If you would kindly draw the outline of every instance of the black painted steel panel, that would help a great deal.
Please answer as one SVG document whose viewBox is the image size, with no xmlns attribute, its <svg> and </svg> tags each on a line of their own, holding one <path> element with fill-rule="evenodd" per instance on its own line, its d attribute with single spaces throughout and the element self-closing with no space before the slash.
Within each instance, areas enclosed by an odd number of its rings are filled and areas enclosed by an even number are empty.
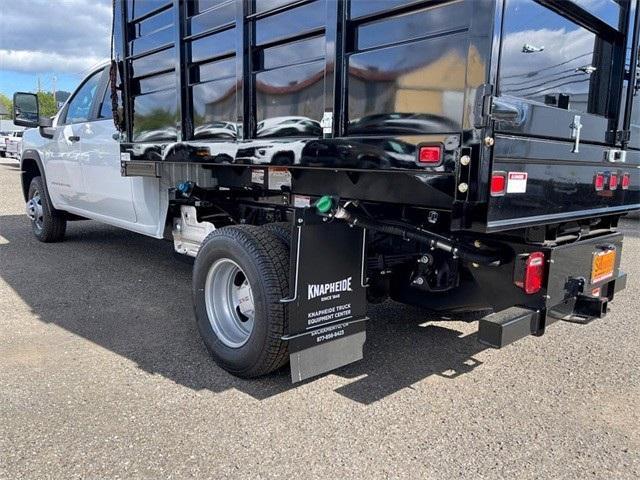
<svg viewBox="0 0 640 480">
<path fill-rule="evenodd" d="M 564 219 L 581 218 L 618 212 L 634 208 L 640 208 L 640 174 L 638 156 L 629 156 L 625 162 L 612 163 L 605 158 L 606 147 L 594 145 L 583 145 L 579 153 L 572 153 L 572 143 L 544 140 L 497 136 L 494 153 L 493 172 L 523 172 L 527 175 L 526 190 L 489 198 L 486 222 L 488 230 L 502 230 L 514 227 L 554 223 Z M 605 176 L 605 185 L 602 191 L 597 191 L 594 184 L 595 176 L 600 173 Z M 630 176 L 631 185 L 628 190 L 621 189 L 621 180 L 624 173 Z M 612 174 L 616 174 L 618 181 L 615 189 L 609 188 L 608 181 Z"/>
<path fill-rule="evenodd" d="M 240 166 L 284 165 L 292 169 L 326 170 L 327 191 L 343 196 L 365 193 L 373 201 L 378 188 L 381 201 L 404 202 L 453 210 L 451 229 L 505 230 L 529 224 L 559 222 L 569 218 L 622 212 L 638 204 L 638 152 L 627 151 L 626 163 L 608 164 L 604 158 L 613 150 L 625 148 L 623 86 L 635 85 L 635 63 L 627 59 L 629 75 L 623 71 L 625 51 L 630 50 L 637 1 L 596 5 L 556 0 L 525 4 L 511 0 L 172 0 L 117 0 L 116 41 L 124 75 L 125 140 L 121 145 L 132 161 L 146 160 Z M 493 199 L 487 190 L 491 171 L 523 171 L 530 175 L 528 192 Z M 588 191 L 594 172 L 614 170 L 632 174 L 632 188 L 605 196 Z M 435 144 L 443 147 L 443 163 L 433 168 L 418 161 L 419 146 Z M 375 188 L 356 188 L 355 176 L 332 176 L 335 171 L 376 172 Z M 579 151 L 575 151 L 576 122 L 580 124 Z M 537 16 L 526 15 L 522 8 L 543 12 Z M 628 146 L 637 147 L 636 134 Z M 384 177 L 391 185 L 382 188 Z"/>
</svg>

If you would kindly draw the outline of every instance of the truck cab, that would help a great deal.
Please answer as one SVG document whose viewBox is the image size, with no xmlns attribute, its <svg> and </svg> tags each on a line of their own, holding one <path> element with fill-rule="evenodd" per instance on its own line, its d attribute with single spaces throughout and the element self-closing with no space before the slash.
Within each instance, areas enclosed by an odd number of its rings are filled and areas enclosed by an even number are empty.
<svg viewBox="0 0 640 480">
<path fill-rule="evenodd" d="M 30 181 L 36 173 L 42 175 L 52 208 L 85 218 L 91 218 L 113 225 L 156 237 L 162 237 L 157 204 L 145 207 L 147 201 L 158 201 L 158 185 L 147 185 L 154 181 L 121 176 L 118 133 L 114 126 L 108 88 L 109 70 L 105 64 L 88 74 L 54 117 L 44 126 L 26 131 L 23 138 L 23 190 L 27 196 Z"/>
</svg>

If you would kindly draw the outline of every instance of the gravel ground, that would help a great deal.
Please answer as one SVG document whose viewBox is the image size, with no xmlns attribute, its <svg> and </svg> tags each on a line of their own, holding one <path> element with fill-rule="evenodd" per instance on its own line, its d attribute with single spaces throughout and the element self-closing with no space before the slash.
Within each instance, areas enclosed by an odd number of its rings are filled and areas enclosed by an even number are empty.
<svg viewBox="0 0 640 480">
<path fill-rule="evenodd" d="M 197 334 L 190 302 L 190 266 L 175 260 L 170 244 L 87 221 L 70 224 L 65 243 L 47 245 L 35 242 L 24 214 L 16 162 L 0 162 L 0 479 L 83 478 L 445 478 L 640 478 L 640 371 L 638 364 L 640 313 L 633 299 L 638 297 L 640 281 L 640 229 L 636 221 L 623 224 L 628 235 L 622 263 L 629 274 L 628 288 L 614 302 L 609 317 L 586 326 L 558 322 L 541 338 L 527 338 L 500 351 L 484 349 L 475 339 L 475 324 L 433 322 L 416 309 L 390 303 L 372 309 L 364 360 L 311 381 L 291 386 L 286 370 L 256 381 L 242 381 L 222 371 L 209 358 Z"/>
</svg>

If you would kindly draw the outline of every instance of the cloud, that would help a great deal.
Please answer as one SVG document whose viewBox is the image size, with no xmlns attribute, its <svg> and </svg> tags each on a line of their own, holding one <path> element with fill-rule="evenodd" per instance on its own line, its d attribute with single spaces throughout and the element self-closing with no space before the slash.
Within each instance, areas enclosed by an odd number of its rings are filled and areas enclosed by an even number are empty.
<svg viewBox="0 0 640 480">
<path fill-rule="evenodd" d="M 64 72 L 79 73 L 89 69 L 105 60 L 105 57 L 96 57 L 92 56 L 76 57 L 55 53 L 49 53 L 25 50 L 0 50 L 0 64 L 3 70 L 7 70 L 25 72 Z"/>
<path fill-rule="evenodd" d="M 2 23 L 0 30 L 0 70 L 32 73 L 41 72 L 82 73 L 109 56 L 109 51 L 112 13 L 110 0 L 30 0 L 26 2 L 0 1 L 0 16 Z"/>
</svg>

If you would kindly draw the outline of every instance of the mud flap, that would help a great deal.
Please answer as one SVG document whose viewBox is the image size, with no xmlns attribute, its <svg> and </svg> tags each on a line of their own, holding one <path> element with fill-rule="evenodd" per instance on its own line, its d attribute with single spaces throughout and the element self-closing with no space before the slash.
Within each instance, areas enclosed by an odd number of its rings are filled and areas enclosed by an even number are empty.
<svg viewBox="0 0 640 480">
<path fill-rule="evenodd" d="M 291 244 L 291 277 L 294 285 L 292 298 L 283 300 L 290 303 L 288 332 L 284 339 L 289 342 L 291 372 L 292 382 L 298 382 L 362 359 L 363 347 L 366 337 L 366 294 L 364 261 L 365 257 L 365 230 L 358 228 L 353 228 L 341 222 L 332 222 L 308 209 L 296 209 L 294 229 Z"/>
</svg>

